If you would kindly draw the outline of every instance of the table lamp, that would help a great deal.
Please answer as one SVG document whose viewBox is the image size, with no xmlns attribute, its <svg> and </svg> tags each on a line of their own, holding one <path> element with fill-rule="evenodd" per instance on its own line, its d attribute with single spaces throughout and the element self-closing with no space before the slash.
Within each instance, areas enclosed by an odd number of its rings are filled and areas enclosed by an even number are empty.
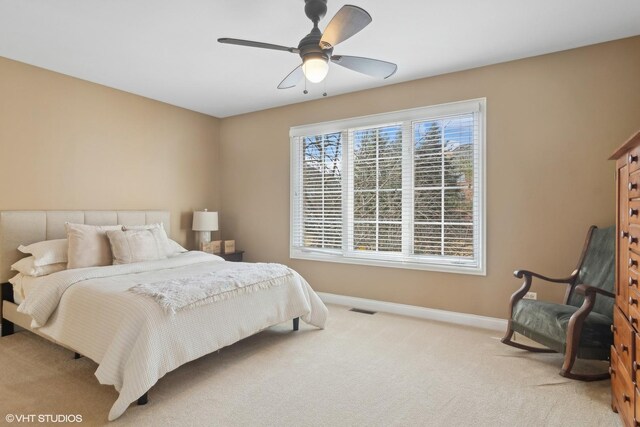
<svg viewBox="0 0 640 427">
<path fill-rule="evenodd" d="M 195 211 L 193 214 L 193 223 L 192 230 L 198 232 L 196 235 L 196 241 L 197 247 L 201 249 L 202 243 L 207 243 L 211 241 L 211 231 L 218 231 L 218 212 L 210 212 L 205 209 L 203 211 Z"/>
</svg>

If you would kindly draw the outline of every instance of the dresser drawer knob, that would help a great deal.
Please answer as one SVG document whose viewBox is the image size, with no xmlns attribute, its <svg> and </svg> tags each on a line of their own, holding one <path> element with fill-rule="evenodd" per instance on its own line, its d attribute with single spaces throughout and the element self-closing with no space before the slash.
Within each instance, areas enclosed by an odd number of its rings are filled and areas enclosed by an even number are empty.
<svg viewBox="0 0 640 427">
<path fill-rule="evenodd" d="M 638 369 L 638 365 L 636 361 L 633 361 L 632 365 L 633 369 L 633 370 L 637 371 Z"/>
<path fill-rule="evenodd" d="M 637 189 L 637 184 L 635 183 L 629 182 L 628 186 L 628 190 L 631 191 Z"/>
<path fill-rule="evenodd" d="M 631 267 L 635 265 L 637 265 L 637 263 L 634 259 L 630 258 L 629 259 L 628 263 L 629 267 Z"/>
<path fill-rule="evenodd" d="M 637 216 L 638 214 L 638 210 L 636 209 L 630 208 L 629 211 L 629 215 L 630 217 Z"/>
<path fill-rule="evenodd" d="M 638 300 L 631 297 L 630 296 L 628 301 L 630 305 L 636 305 L 638 304 Z"/>
<path fill-rule="evenodd" d="M 610 366 L 608 370 L 609 374 L 611 375 L 615 375 L 615 370 Z"/>
<path fill-rule="evenodd" d="M 625 238 L 629 236 L 629 233 L 624 231 L 621 231 L 620 233 L 620 237 L 623 238 Z"/>
<path fill-rule="evenodd" d="M 623 393 L 623 401 L 626 402 L 630 402 L 631 400 L 629 396 Z"/>
<path fill-rule="evenodd" d="M 632 244 L 637 244 L 638 242 L 638 238 L 636 237 L 630 237 L 629 239 L 629 243 Z"/>
<path fill-rule="evenodd" d="M 610 328 L 612 333 L 616 333 L 617 329 L 615 325 L 612 324 Z"/>
<path fill-rule="evenodd" d="M 637 324 L 638 322 L 639 321 L 631 316 L 629 316 L 628 321 L 629 319 L 629 323 L 633 325 L 634 323 Z M 627 347 L 623 345 L 622 347 Z"/>
<path fill-rule="evenodd" d="M 628 157 L 628 163 L 634 163 L 638 161 L 638 156 L 636 155 L 629 154 Z"/>
<path fill-rule="evenodd" d="M 637 285 L 637 280 L 632 278 L 633 277 L 629 277 L 628 282 L 629 286 Z"/>
<path fill-rule="evenodd" d="M 622 352 L 628 352 L 629 347 L 623 344 L 620 344 L 621 353 Z M 629 321 L 631 321 L 631 315 L 629 318 Z"/>
</svg>

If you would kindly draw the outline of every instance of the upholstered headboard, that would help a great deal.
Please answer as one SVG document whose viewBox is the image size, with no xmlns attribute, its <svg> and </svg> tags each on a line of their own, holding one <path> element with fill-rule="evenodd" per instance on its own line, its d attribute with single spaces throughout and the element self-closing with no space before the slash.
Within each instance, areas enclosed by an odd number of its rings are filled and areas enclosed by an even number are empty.
<svg viewBox="0 0 640 427">
<path fill-rule="evenodd" d="M 137 225 L 159 223 L 163 223 L 166 232 L 170 237 L 170 213 L 166 211 L 0 211 L 0 283 L 6 283 L 12 276 L 10 266 L 25 255 L 16 250 L 19 245 L 26 245 L 40 241 L 46 240 L 66 238 L 65 222 L 95 225 Z"/>
</svg>

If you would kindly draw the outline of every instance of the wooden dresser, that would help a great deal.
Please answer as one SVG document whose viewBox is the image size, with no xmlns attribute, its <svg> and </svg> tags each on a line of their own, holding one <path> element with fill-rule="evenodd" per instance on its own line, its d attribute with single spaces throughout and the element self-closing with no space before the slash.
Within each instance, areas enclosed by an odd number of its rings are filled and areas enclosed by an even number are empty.
<svg viewBox="0 0 640 427">
<path fill-rule="evenodd" d="M 640 131 L 628 140 L 611 156 L 610 160 L 616 160 L 616 218 L 617 223 L 616 254 L 616 305 L 614 309 L 614 322 L 612 329 L 614 336 L 614 344 L 611 349 L 611 361 L 612 409 L 619 413 L 625 426 L 640 426 L 640 330 L 640 145 Z"/>
</svg>

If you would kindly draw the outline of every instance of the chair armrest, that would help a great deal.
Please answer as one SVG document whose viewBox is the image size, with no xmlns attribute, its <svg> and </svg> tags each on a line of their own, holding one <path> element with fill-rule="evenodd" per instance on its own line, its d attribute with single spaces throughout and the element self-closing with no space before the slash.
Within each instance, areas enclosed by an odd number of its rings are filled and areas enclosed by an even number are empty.
<svg viewBox="0 0 640 427">
<path fill-rule="evenodd" d="M 586 297 L 590 296 L 595 297 L 595 294 L 600 294 L 611 298 L 615 298 L 615 294 L 599 288 L 584 284 L 580 284 L 575 287 L 575 291 L 586 296 Z"/>
<path fill-rule="evenodd" d="M 597 294 L 600 294 L 611 298 L 615 298 L 614 294 L 599 288 L 584 284 L 575 286 L 574 290 L 581 294 L 585 294 L 585 298 L 580 308 L 573 314 L 569 320 L 567 328 L 567 336 L 566 353 L 571 354 L 575 354 L 579 347 L 579 343 L 583 325 L 585 320 L 592 310 L 595 304 Z"/>
<path fill-rule="evenodd" d="M 576 276 L 575 272 L 571 276 L 564 278 L 551 278 L 544 276 L 540 274 L 525 270 L 518 270 L 514 272 L 514 276 L 518 278 L 523 278 L 524 276 L 535 277 L 549 282 L 558 283 L 563 283 L 568 284 L 574 281 Z"/>
<path fill-rule="evenodd" d="M 577 277 L 577 271 L 574 271 L 570 277 L 558 279 L 549 278 L 540 274 L 525 270 L 517 270 L 513 273 L 515 277 L 525 279 L 520 289 L 519 289 L 511 296 L 509 308 L 510 317 L 513 313 L 513 307 L 524 297 L 531 287 L 533 277 L 535 277 L 553 283 L 560 283 L 572 285 L 575 281 Z"/>
<path fill-rule="evenodd" d="M 568 330 L 574 329 L 573 324 L 578 331 L 580 331 L 584 320 L 592 310 L 595 304 L 597 293 L 611 298 L 615 298 L 614 294 L 605 290 L 592 286 L 584 284 L 580 284 L 575 287 L 575 291 L 586 296 L 580 308 L 571 316 L 569 323 Z"/>
</svg>

